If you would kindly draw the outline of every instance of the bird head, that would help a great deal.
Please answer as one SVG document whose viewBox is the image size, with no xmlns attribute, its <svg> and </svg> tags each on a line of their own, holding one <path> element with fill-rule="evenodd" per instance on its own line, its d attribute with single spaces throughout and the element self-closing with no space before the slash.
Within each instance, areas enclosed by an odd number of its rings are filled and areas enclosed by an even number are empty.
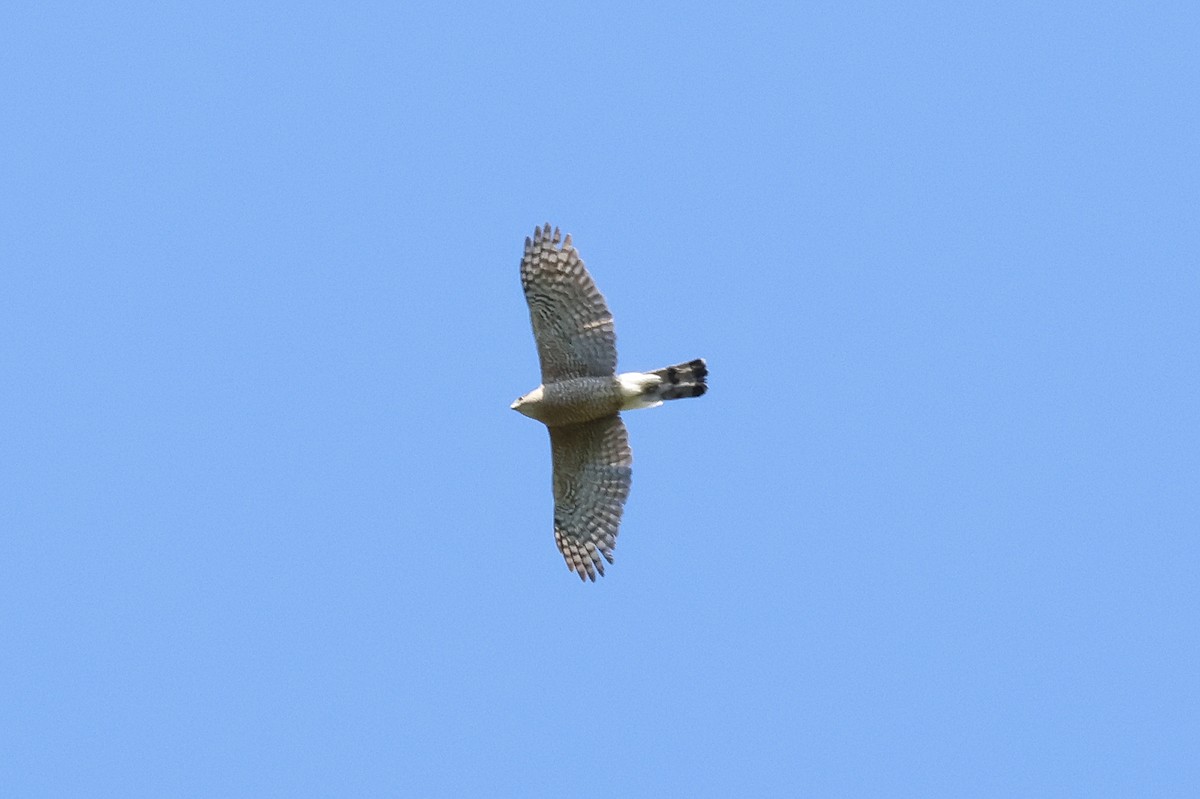
<svg viewBox="0 0 1200 799">
<path fill-rule="evenodd" d="M 535 409 L 541 402 L 543 398 L 543 386 L 539 387 L 515 400 L 510 407 L 514 410 L 532 418 L 536 418 L 535 413 Z"/>
</svg>

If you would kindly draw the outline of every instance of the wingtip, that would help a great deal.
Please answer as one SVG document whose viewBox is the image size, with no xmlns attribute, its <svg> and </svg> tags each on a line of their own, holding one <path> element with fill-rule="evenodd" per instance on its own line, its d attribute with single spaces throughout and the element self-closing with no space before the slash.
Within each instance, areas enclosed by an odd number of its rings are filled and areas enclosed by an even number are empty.
<svg viewBox="0 0 1200 799">
<path fill-rule="evenodd" d="M 536 226 L 532 242 L 536 244 L 547 240 L 556 245 L 562 242 L 564 248 L 568 248 L 572 246 L 572 241 L 570 233 L 563 235 L 560 228 L 551 225 L 548 221 L 541 226 Z"/>
</svg>

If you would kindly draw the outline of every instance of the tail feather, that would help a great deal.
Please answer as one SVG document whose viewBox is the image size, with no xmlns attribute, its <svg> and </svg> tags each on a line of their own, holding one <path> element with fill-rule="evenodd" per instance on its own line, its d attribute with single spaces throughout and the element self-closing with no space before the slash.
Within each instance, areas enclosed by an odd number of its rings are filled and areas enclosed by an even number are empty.
<svg viewBox="0 0 1200 799">
<path fill-rule="evenodd" d="M 661 382 L 652 390 L 653 396 L 661 401 L 703 396 L 707 390 L 707 376 L 708 372 L 705 360 L 701 358 L 649 372 L 660 378 Z"/>
</svg>

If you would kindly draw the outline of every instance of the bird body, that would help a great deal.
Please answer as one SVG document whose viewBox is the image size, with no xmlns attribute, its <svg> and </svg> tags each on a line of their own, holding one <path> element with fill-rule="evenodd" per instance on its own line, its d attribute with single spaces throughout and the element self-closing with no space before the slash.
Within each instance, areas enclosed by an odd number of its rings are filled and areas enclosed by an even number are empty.
<svg viewBox="0 0 1200 799">
<path fill-rule="evenodd" d="M 585 422 L 609 416 L 621 410 L 624 402 L 623 385 L 615 376 L 607 377 L 579 377 L 540 385 L 530 393 L 518 399 L 512 407 L 519 412 L 552 427 Z"/>
<path fill-rule="evenodd" d="M 646 373 L 638 372 L 623 373 L 610 378 L 596 377 L 574 378 L 541 385 L 511 404 L 513 409 L 548 426 L 558 426 L 594 420 L 622 411 L 659 407 L 665 400 L 702 395 L 706 389 L 706 367 L 702 358 L 691 362 Z M 689 382 L 681 382 L 679 375 L 689 377 Z M 668 377 L 668 373 L 677 376 L 673 383 Z"/>
</svg>

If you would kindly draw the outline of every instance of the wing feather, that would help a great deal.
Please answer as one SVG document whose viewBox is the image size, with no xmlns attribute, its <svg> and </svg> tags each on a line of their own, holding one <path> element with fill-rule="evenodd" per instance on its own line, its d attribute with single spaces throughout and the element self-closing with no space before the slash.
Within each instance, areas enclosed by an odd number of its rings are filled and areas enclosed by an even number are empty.
<svg viewBox="0 0 1200 799">
<path fill-rule="evenodd" d="M 604 561 L 611 563 L 624 505 L 631 487 L 632 455 L 625 426 L 619 415 L 615 415 L 577 425 L 549 428 L 552 450 L 555 508 L 554 529 L 556 542 L 568 565 L 582 579 L 595 581 L 597 574 L 604 575 Z"/>
<path fill-rule="evenodd" d="M 611 312 L 567 235 L 560 245 L 560 232 L 547 225 L 536 230 L 533 239 L 527 238 L 521 266 L 522 284 L 530 311 L 532 325 L 540 359 L 543 383 L 578 377 L 613 375 L 616 370 L 615 334 Z"/>
</svg>

